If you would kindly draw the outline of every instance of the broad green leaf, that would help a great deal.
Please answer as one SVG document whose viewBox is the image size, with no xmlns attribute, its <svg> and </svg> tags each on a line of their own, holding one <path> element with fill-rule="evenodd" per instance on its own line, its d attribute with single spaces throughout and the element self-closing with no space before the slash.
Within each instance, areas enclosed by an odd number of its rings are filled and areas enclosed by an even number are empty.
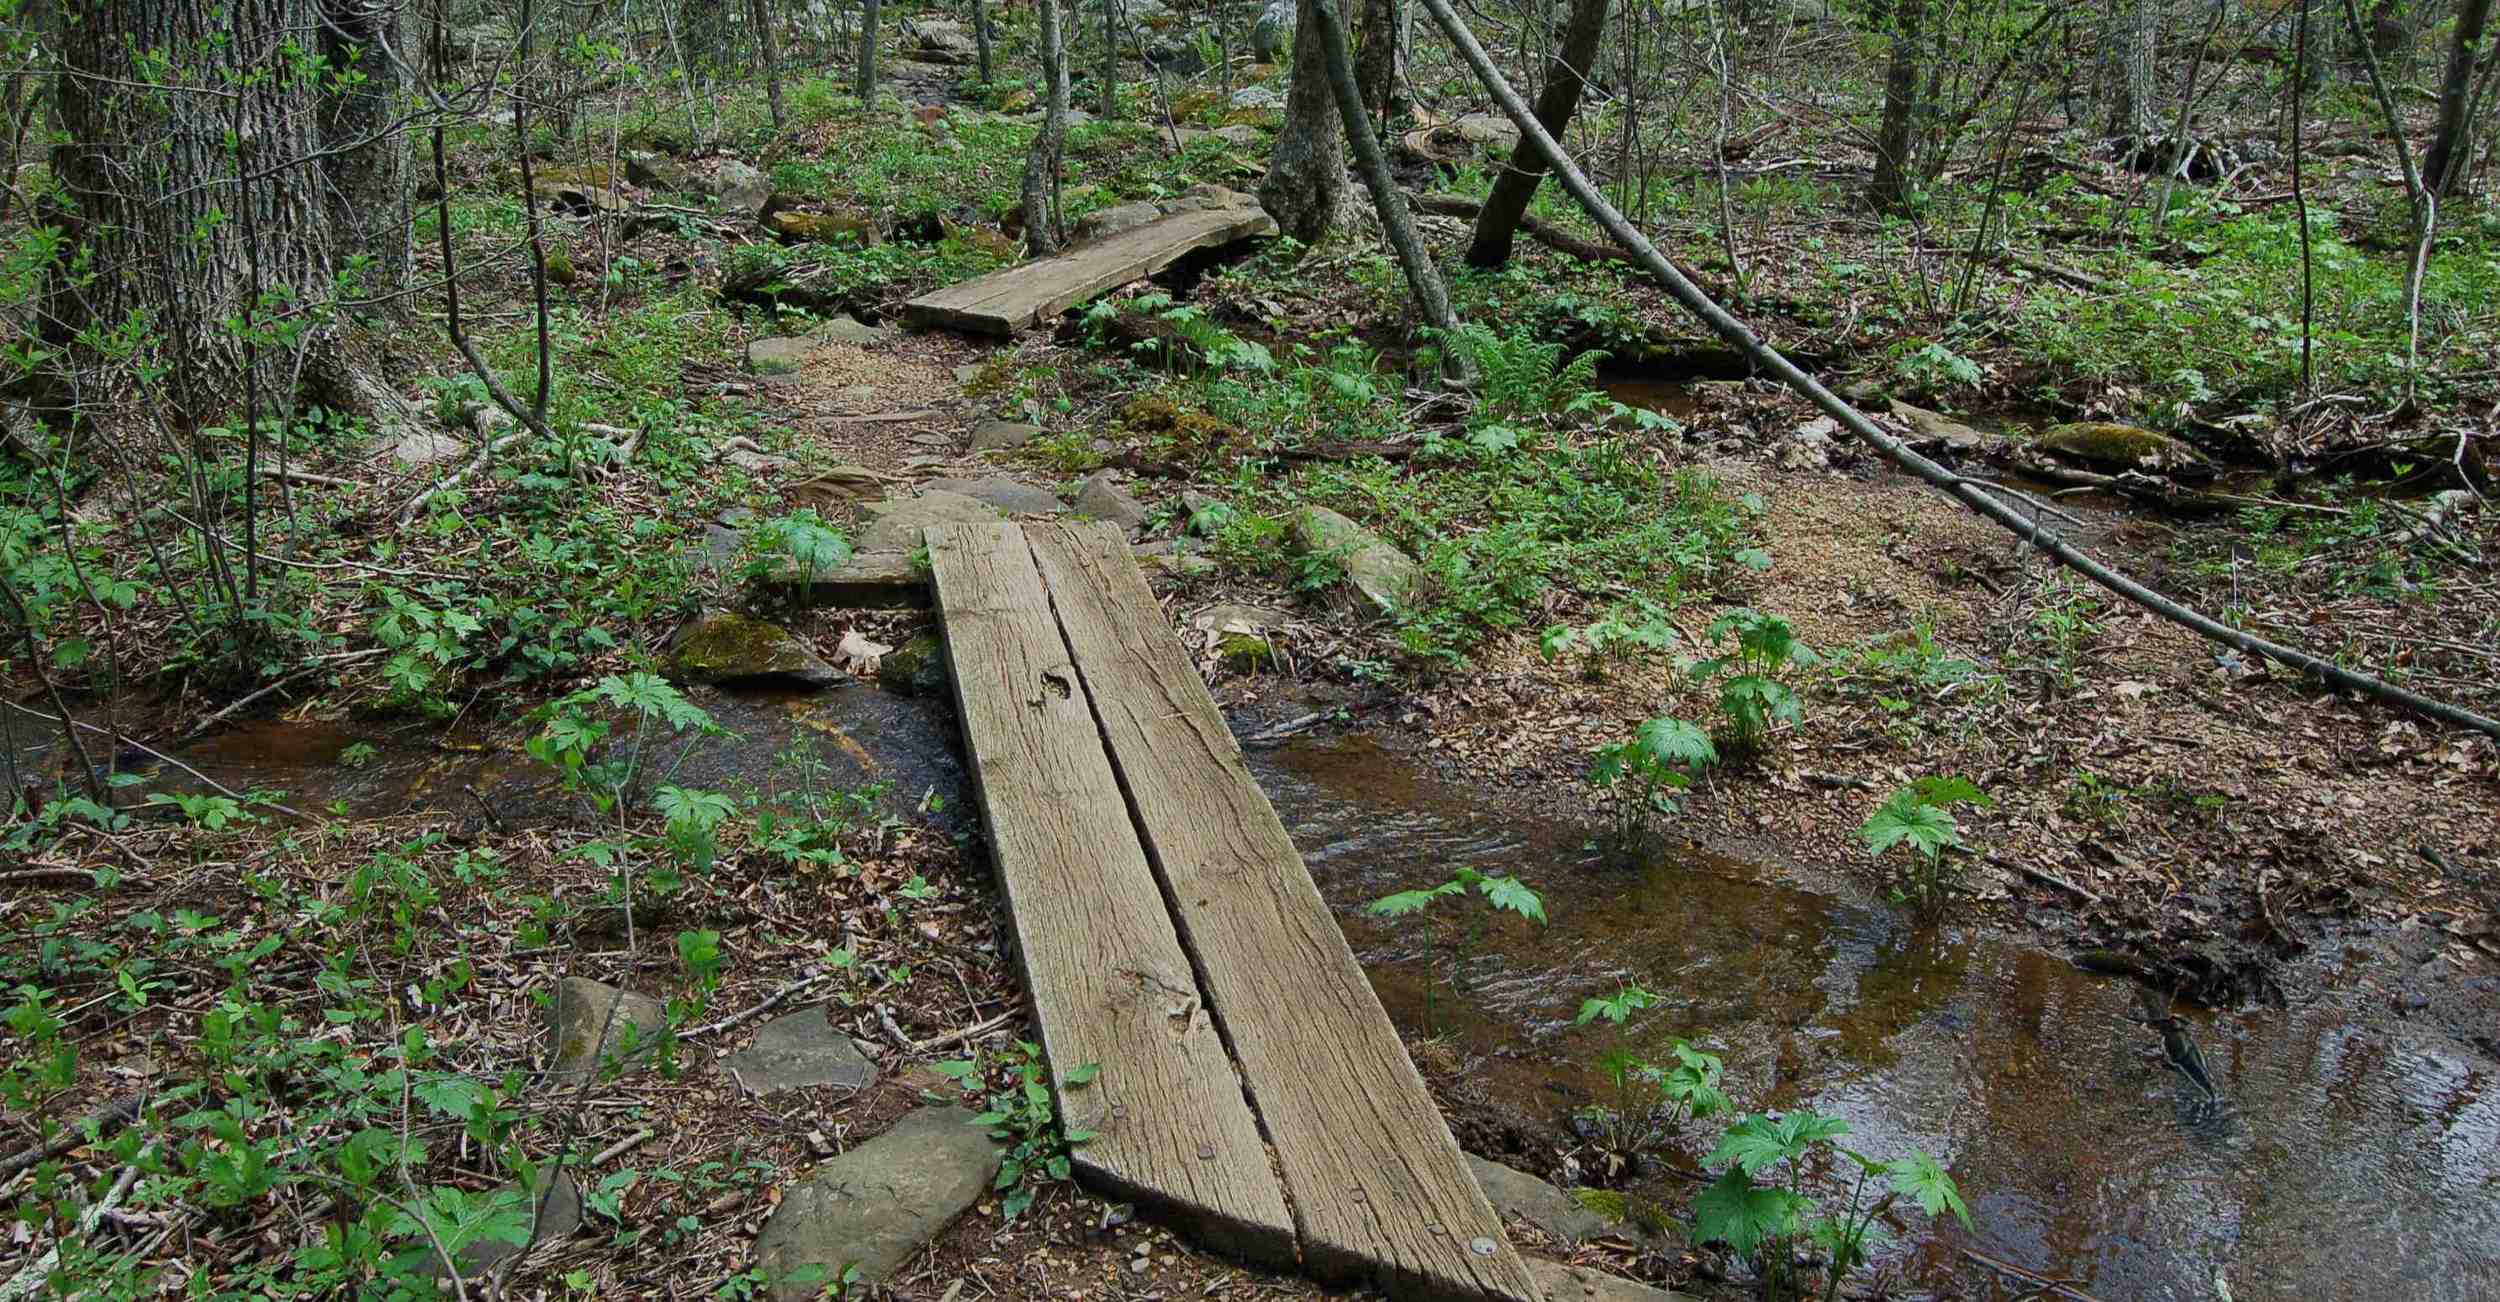
<svg viewBox="0 0 2500 1302">
<path fill-rule="evenodd" d="M 1956 1183 L 1930 1155 L 1921 1150 L 1913 1150 L 1909 1155 L 1890 1164 L 1890 1184 L 1894 1190 L 1917 1201 L 1927 1214 L 1936 1215 L 1948 1210 L 1967 1227 L 1970 1222 L 1968 1211 Z"/>
<path fill-rule="evenodd" d="M 1810 1205 L 1807 1200 L 1779 1187 L 1757 1185 L 1740 1169 L 1731 1169 L 1698 1196 L 1694 1204 L 1694 1239 L 1699 1242 L 1724 1241 L 1739 1254 L 1750 1257 L 1766 1241 L 1795 1234 L 1802 1211 Z"/>
<path fill-rule="evenodd" d="M 1479 884 L 1479 889 L 1493 907 L 1510 911 L 1541 924 L 1548 921 L 1542 900 L 1538 893 L 1514 877 L 1502 876 L 1486 878 Z"/>
</svg>

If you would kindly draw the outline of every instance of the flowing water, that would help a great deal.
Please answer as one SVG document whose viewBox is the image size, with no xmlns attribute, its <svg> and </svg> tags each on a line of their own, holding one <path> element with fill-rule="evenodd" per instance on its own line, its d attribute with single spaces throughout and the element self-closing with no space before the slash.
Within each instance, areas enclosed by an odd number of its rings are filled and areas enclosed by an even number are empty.
<svg viewBox="0 0 2500 1302">
<path fill-rule="evenodd" d="M 2392 1015 L 2372 956 L 2356 951 L 2321 958 L 2289 1009 L 2189 1018 L 2223 1098 L 2217 1106 L 2167 1065 L 2158 1036 L 2137 1021 L 2134 988 L 2038 951 L 1972 932 L 1916 927 L 1890 908 L 1797 889 L 1739 864 L 1701 859 L 1624 868 L 1591 848 L 1587 830 L 1476 811 L 1462 792 L 1419 779 L 1359 738 L 1263 755 L 1256 766 L 1395 1018 L 1410 1035 L 1438 1033 L 1477 1058 L 1482 1088 L 1522 1112 L 1549 1118 L 1608 1096 L 1595 1062 L 1618 1047 L 1661 1060 L 1675 1036 L 1722 1054 L 1741 1108 L 1811 1107 L 1849 1120 L 1854 1146 L 1881 1157 L 1923 1147 L 1948 1165 L 1969 1199 L 1974 1227 L 1914 1234 L 1892 1263 L 1925 1283 L 1975 1274 L 1965 1248 L 2074 1284 L 2097 1298 L 2219 1298 L 2238 1298 L 2470 1299 L 2500 1297 L 2500 1102 L 2492 1062 L 2434 1030 Z M 1552 922 L 1542 929 L 1506 916 L 1470 939 L 1463 924 L 1373 920 L 1358 910 L 1379 895 L 1443 881 L 1454 863 L 1519 875 L 1544 894 Z M 1571 1026 L 1581 1000 L 1630 981 L 1669 996 L 1626 1028 Z"/>
<path fill-rule="evenodd" d="M 1731 1093 L 1745 1109 L 1810 1106 L 1849 1120 L 1854 1146 L 1881 1157 L 1921 1146 L 1946 1163 L 1970 1200 L 1972 1229 L 1916 1227 L 1882 1262 L 1927 1285 L 1977 1278 L 1965 1248 L 2074 1284 L 2096 1298 L 2214 1299 L 2329 1298 L 2500 1298 L 2500 1098 L 2491 1061 L 2435 1029 L 2391 1013 L 2391 960 L 2363 946 L 2323 955 L 2293 981 L 2289 1009 L 2188 1017 L 2224 1100 L 2213 1105 L 2166 1064 L 2158 1036 L 2133 1019 L 2134 990 L 2041 951 L 1972 931 L 1915 927 L 1892 908 L 1794 884 L 1801 875 L 1697 856 L 1627 867 L 1594 849 L 1589 828 L 1492 812 L 1358 737 L 1258 753 L 1252 762 L 1390 1010 L 1409 1036 L 1441 1036 L 1490 1103 L 1560 1134 L 1569 1112 L 1607 1097 L 1597 1060 L 1617 1048 L 1660 1059 L 1677 1036 L 1725 1056 Z M 877 787 L 886 812 L 961 825 L 969 810 L 951 716 L 942 705 L 855 687 L 820 693 L 703 693 L 698 699 L 739 737 L 656 750 L 652 761 L 682 785 L 772 791 L 792 780 L 791 749 L 812 751 L 829 788 Z M 295 804 L 369 815 L 493 805 L 506 820 L 562 817 L 564 799 L 518 751 L 517 740 L 406 726 L 271 722 L 240 726 L 183 753 L 187 762 L 235 788 L 283 789 Z M 1361 906 L 1386 893 L 1438 883 L 1457 863 L 1520 876 L 1544 894 L 1552 922 L 1371 919 Z M 1571 1025 L 1581 1001 L 1632 981 L 1668 997 L 1625 1027 Z M 1708 1149 L 1707 1124 L 1685 1139 L 1684 1166 Z M 2500 984 L 2479 976 L 2481 997 L 2500 1020 Z M 358 741 L 375 749 L 360 767 L 339 760 Z"/>
</svg>

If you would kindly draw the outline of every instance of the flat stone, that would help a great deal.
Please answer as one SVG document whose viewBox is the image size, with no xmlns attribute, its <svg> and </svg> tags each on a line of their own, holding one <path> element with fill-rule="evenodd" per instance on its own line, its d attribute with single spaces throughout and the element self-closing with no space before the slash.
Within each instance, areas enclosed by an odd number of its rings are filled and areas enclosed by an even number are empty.
<svg viewBox="0 0 2500 1302">
<path fill-rule="evenodd" d="M 627 1052 L 629 1042 L 638 1053 L 666 1026 L 666 1011 L 658 999 L 620 990 L 587 978 L 567 978 L 559 982 L 551 1015 L 551 1034 L 555 1044 L 551 1072 L 557 1075 L 576 1075 L 597 1065 L 603 1058 Z"/>
<path fill-rule="evenodd" d="M 1426 577 L 1420 565 L 1377 534 L 1337 512 L 1321 506 L 1306 506 L 1296 515 L 1291 533 L 1294 549 L 1305 554 L 1332 554 L 1346 573 L 1348 581 L 1381 612 L 1388 613 L 1402 607 Z"/>
<path fill-rule="evenodd" d="M 866 325 L 847 315 L 839 315 L 825 321 L 809 331 L 810 340 L 835 342 L 862 347 L 871 347 L 883 344 L 891 338 L 891 332 L 883 328 Z"/>
<path fill-rule="evenodd" d="M 666 665 L 671 678 L 706 683 L 736 683 L 764 679 L 793 681 L 814 686 L 832 685 L 848 678 L 820 659 L 804 641 L 779 626 L 732 612 L 711 612 L 678 632 L 668 643 Z"/>
<path fill-rule="evenodd" d="M 1612 1235 L 1641 1241 L 1651 1237 L 1637 1225 L 1616 1223 L 1573 1198 L 1570 1194 L 1539 1177 L 1470 1153 L 1467 1159 L 1478 1184 L 1496 1211 L 1506 1218 L 1517 1217 L 1530 1223 L 1557 1240 L 1574 1247 L 1588 1240 Z"/>
<path fill-rule="evenodd" d="M 977 480 L 942 479 L 930 481 L 927 488 L 969 497 L 1012 515 L 1032 515 L 1051 516 L 1065 513 L 1068 508 L 1056 495 L 1044 489 L 1019 481 L 1002 477 L 991 477 Z"/>
<path fill-rule="evenodd" d="M 952 1107 L 926 1107 L 907 1115 L 884 1134 L 825 1163 L 789 1189 L 756 1240 L 755 1258 L 777 1302 L 795 1302 L 820 1297 L 846 1267 L 856 1267 L 858 1285 L 878 1285 L 907 1263 L 932 1239 L 989 1191 L 1000 1164 L 1001 1151 L 967 1111 Z"/>
<path fill-rule="evenodd" d="M 725 573 L 734 567 L 745 553 L 746 539 L 743 531 L 716 523 L 705 523 L 701 542 L 693 557 L 693 562 L 698 568 L 714 572 Z"/>
<path fill-rule="evenodd" d="M 792 458 L 741 448 L 731 450 L 723 457 L 727 462 L 750 473 L 765 473 L 789 468 L 797 464 Z"/>
<path fill-rule="evenodd" d="M 973 426 L 970 435 L 970 450 L 974 452 L 1004 451 L 1022 447 L 1041 436 L 1043 430 L 1039 425 L 996 419 L 984 419 Z"/>
<path fill-rule="evenodd" d="M 2208 461 L 2197 449 L 2174 437 L 2138 427 L 2106 422 L 2077 422 L 2054 427 L 2042 433 L 2032 446 L 2102 469 L 2116 471 L 2137 470 L 2156 473 L 2210 469 Z"/>
<path fill-rule="evenodd" d="M 759 375 L 784 375 L 798 372 L 815 346 L 809 339 L 783 336 L 754 339 L 748 346 L 746 355 L 749 370 Z"/>
<path fill-rule="evenodd" d="M 1683 1295 L 1596 1271 L 1527 1257 L 1524 1262 L 1547 1302 L 1690 1302 Z"/>
<path fill-rule="evenodd" d="M 413 428 L 401 437 L 391 452 L 395 459 L 412 467 L 423 467 L 448 461 L 458 457 L 466 451 L 467 445 L 455 436 L 427 428 Z"/>
<path fill-rule="evenodd" d="M 1215 561 L 1194 547 L 1184 548 L 1176 545 L 1173 540 L 1165 539 L 1136 545 L 1133 552 L 1141 568 L 1150 573 L 1159 573 L 1175 579 L 1196 578 L 1214 573 L 1217 568 Z"/>
<path fill-rule="evenodd" d="M 1291 615 L 1274 609 L 1238 604 L 1222 604 L 1207 608 L 1192 616 L 1190 622 L 1193 627 L 1203 632 L 1226 633 L 1256 633 L 1281 627 L 1291 621 Z"/>
<path fill-rule="evenodd" d="M 870 520 L 859 536 L 858 547 L 861 551 L 911 552 L 922 545 L 922 530 L 933 524 L 994 522 L 1001 518 L 998 510 L 975 498 L 933 485 L 914 497 L 870 503 L 862 508 Z"/>
<path fill-rule="evenodd" d="M 1922 439 L 1942 444 L 1956 451 L 1977 450 L 1986 440 L 1986 436 L 1978 430 L 1937 412 L 1895 399 L 1888 404 L 1891 413 L 1908 423 Z"/>
<path fill-rule="evenodd" d="M 1228 104 L 1232 109 L 1254 111 L 1283 109 L 1285 102 L 1284 96 L 1275 90 L 1260 85 L 1236 89 Z"/>
<path fill-rule="evenodd" d="M 1133 535 L 1148 523 L 1149 511 L 1128 490 L 1117 483 L 1110 471 L 1102 470 L 1090 475 L 1081 483 L 1074 502 L 1074 509 L 1079 515 L 1116 524 Z"/>
<path fill-rule="evenodd" d="M 746 1092 L 761 1094 L 789 1089 L 821 1086 L 860 1089 L 876 1082 L 878 1068 L 850 1037 L 833 1028 L 824 1006 L 819 1005 L 778 1017 L 763 1025 L 751 1046 L 726 1058 L 722 1065 Z"/>
</svg>

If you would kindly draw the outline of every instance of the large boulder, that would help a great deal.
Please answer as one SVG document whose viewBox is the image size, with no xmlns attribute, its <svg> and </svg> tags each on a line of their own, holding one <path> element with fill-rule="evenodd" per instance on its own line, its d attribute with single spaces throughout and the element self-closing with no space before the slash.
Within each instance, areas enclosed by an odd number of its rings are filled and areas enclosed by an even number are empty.
<svg viewBox="0 0 2500 1302">
<path fill-rule="evenodd" d="M 682 628 L 667 646 L 667 666 L 672 677 L 701 683 L 731 683 L 782 679 L 819 687 L 845 681 L 845 676 L 825 662 L 801 639 L 776 625 L 732 612 L 713 612 Z"/>
<path fill-rule="evenodd" d="M 1419 564 L 1377 534 L 1339 513 L 1321 506 L 1305 506 L 1294 518 L 1290 541 L 1298 553 L 1330 557 L 1344 570 L 1347 580 L 1381 613 L 1390 613 L 1407 606 L 1424 581 L 1424 571 Z"/>
<path fill-rule="evenodd" d="M 974 62 L 977 58 L 977 41 L 962 23 L 951 19 L 916 17 L 906 20 L 902 26 L 905 50 L 920 60 L 951 65 Z"/>
<path fill-rule="evenodd" d="M 761 171 L 736 159 L 722 159 L 717 162 L 706 185 L 724 211 L 752 220 L 760 218 L 773 197 L 773 186 Z"/>
<path fill-rule="evenodd" d="M 2176 474 L 2183 471 L 2210 471 L 2211 463 L 2191 446 L 2171 436 L 2133 426 L 2106 422 L 2079 422 L 2053 427 L 2034 440 L 2033 448 L 2104 470 Z"/>
<path fill-rule="evenodd" d="M 819 1298 L 850 1267 L 857 1271 L 854 1287 L 866 1288 L 882 1283 L 989 1190 L 1001 1163 L 1001 1151 L 970 1113 L 954 1107 L 925 1107 L 906 1116 L 885 1133 L 825 1163 L 789 1189 L 758 1236 L 754 1256 L 777 1302 Z"/>
<path fill-rule="evenodd" d="M 1000 511 L 977 499 L 942 489 L 930 489 L 914 497 L 893 499 L 868 504 L 862 509 L 869 519 L 857 540 L 860 551 L 910 552 L 922 546 L 922 531 L 931 524 L 995 522 L 1001 518 Z"/>
<path fill-rule="evenodd" d="M 1074 225 L 1073 232 L 1075 240 L 1080 243 L 1095 241 L 1152 223 L 1165 214 L 1154 202 L 1140 200 L 1095 210 L 1080 217 Z"/>
<path fill-rule="evenodd" d="M 662 193 L 683 193 L 694 188 L 691 174 L 684 164 L 664 154 L 652 151 L 628 151 L 623 158 L 627 179 L 633 183 Z"/>
</svg>

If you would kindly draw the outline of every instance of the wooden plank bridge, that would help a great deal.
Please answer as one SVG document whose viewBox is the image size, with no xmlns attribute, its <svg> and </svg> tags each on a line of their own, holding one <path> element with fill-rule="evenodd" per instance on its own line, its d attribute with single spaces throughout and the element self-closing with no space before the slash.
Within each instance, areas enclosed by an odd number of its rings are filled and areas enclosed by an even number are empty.
<svg viewBox="0 0 2500 1302">
<path fill-rule="evenodd" d="M 932 291 L 904 304 L 903 316 L 913 324 L 1011 336 L 1125 283 L 1158 273 L 1192 252 L 1275 231 L 1274 221 L 1255 204 L 1230 204 L 1177 212 L 1050 257 L 1026 262 Z"/>
<path fill-rule="evenodd" d="M 1125 543 L 1109 526 L 976 524 L 931 527 L 925 534 L 964 733 L 1045 1051 L 1060 1082 L 1081 1064 L 1100 1064 L 1092 1084 L 1058 1089 L 1064 1123 L 1099 1134 L 1074 1152 L 1079 1181 L 1103 1194 L 1137 1202 L 1216 1248 L 1252 1261 L 1417 1299 L 1538 1299 L 1527 1265 L 1509 1243 L 1283 826 L 1245 766 L 1226 724 L 1141 578 Z"/>
</svg>

